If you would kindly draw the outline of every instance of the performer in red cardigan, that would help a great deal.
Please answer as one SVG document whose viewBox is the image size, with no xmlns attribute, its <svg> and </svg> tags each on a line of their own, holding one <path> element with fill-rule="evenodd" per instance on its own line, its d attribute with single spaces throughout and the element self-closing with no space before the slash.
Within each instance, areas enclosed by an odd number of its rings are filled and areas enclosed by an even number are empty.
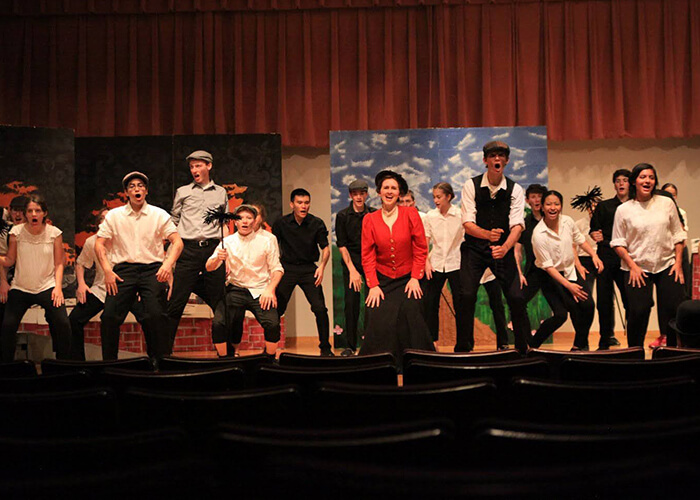
<svg viewBox="0 0 700 500">
<path fill-rule="evenodd" d="M 365 336 L 360 355 L 391 351 L 400 363 L 404 348 L 435 350 L 423 315 L 422 292 L 419 281 L 423 277 L 427 250 L 424 228 L 417 210 L 413 207 L 398 207 L 399 198 L 408 192 L 407 183 L 400 174 L 385 169 L 376 176 L 375 184 L 382 201 L 382 209 L 364 216 L 362 231 L 362 264 L 370 290 L 366 300 L 367 310 Z"/>
</svg>

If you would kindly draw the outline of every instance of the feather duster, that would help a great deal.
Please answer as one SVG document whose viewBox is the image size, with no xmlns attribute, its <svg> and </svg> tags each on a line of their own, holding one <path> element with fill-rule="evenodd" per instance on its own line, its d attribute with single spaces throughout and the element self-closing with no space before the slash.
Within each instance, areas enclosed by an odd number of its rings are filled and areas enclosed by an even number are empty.
<svg viewBox="0 0 700 500">
<path fill-rule="evenodd" d="M 582 195 L 578 195 L 573 197 L 571 203 L 571 207 L 580 211 L 584 211 L 593 209 L 593 205 L 596 204 L 602 200 L 602 192 L 600 186 L 594 186 L 593 188 L 588 190 Z"/>
<path fill-rule="evenodd" d="M 211 224 L 218 224 L 221 231 L 221 236 L 222 242 L 224 237 L 224 227 L 228 222 L 240 219 L 240 216 L 234 214 L 226 211 L 227 205 L 223 204 L 215 208 L 208 209 L 204 217 L 204 223 L 208 225 Z"/>
</svg>

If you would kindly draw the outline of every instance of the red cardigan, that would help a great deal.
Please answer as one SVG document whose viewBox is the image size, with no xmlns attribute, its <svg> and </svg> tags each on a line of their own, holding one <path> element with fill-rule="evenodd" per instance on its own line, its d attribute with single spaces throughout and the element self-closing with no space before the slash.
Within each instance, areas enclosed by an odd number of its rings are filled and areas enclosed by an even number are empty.
<svg viewBox="0 0 700 500">
<path fill-rule="evenodd" d="M 417 210 L 413 207 L 406 207 L 398 206 L 398 215 L 391 231 L 382 218 L 382 209 L 366 215 L 363 219 L 362 232 L 362 265 L 369 288 L 379 285 L 377 272 L 392 278 L 397 278 L 410 273 L 412 278 L 421 279 L 424 274 L 425 263 L 428 251 L 424 228 Z"/>
</svg>

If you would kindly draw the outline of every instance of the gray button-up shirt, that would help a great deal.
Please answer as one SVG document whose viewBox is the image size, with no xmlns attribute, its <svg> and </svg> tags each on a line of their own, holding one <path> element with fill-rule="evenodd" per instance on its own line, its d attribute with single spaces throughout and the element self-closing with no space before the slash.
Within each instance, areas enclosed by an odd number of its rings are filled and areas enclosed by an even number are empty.
<svg viewBox="0 0 700 500">
<path fill-rule="evenodd" d="M 191 240 L 201 240 L 213 238 L 220 238 L 221 231 L 217 224 L 205 224 L 203 220 L 208 209 L 217 207 L 223 204 L 228 205 L 228 197 L 225 189 L 211 181 L 207 185 L 202 186 L 194 182 L 179 188 L 176 192 L 171 213 L 173 222 L 177 225 L 178 231 L 182 239 Z"/>
</svg>

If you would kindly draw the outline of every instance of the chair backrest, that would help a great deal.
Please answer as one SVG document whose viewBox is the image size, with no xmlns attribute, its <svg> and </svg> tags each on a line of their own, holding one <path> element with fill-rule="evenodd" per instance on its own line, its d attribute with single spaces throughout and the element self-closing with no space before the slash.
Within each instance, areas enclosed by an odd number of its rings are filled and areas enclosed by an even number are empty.
<svg viewBox="0 0 700 500">
<path fill-rule="evenodd" d="M 262 425 L 266 424 L 273 425 L 295 425 L 302 422 L 302 401 L 298 387 L 292 385 L 269 388 L 216 392 L 183 392 L 128 388 L 123 396 L 122 417 L 125 425 L 132 429 L 143 428 L 156 428 L 166 425 L 182 425 L 191 430 L 200 431 L 209 431 L 214 423 L 233 422 Z"/>
<path fill-rule="evenodd" d="M 323 383 L 310 397 L 312 409 L 310 413 L 318 421 L 317 425 L 340 425 L 390 423 L 413 420 L 441 418 L 450 419 L 457 428 L 467 425 L 477 419 L 492 415 L 497 392 L 495 383 L 490 379 L 476 379 L 468 382 L 461 381 L 454 383 L 418 385 L 398 387 L 372 386 L 331 382 Z"/>
<path fill-rule="evenodd" d="M 34 363 L 28 360 L 20 360 L 4 363 L 0 363 L 0 377 L 20 377 L 37 375 L 36 367 Z"/>
<path fill-rule="evenodd" d="M 37 375 L 20 377 L 4 377 L 0 378 L 0 394 L 13 393 L 28 393 L 57 391 L 79 389 L 83 389 L 95 386 L 94 378 L 84 371 L 71 372 L 51 374 L 38 376 Z"/>
<path fill-rule="evenodd" d="M 100 381 L 105 384 L 114 388 L 121 393 L 127 388 L 134 387 L 160 390 L 203 391 L 214 391 L 237 390 L 242 389 L 245 384 L 245 378 L 243 370 L 237 367 L 224 367 L 204 370 L 171 372 L 148 372 L 115 368 L 105 369 L 101 376 Z"/>
<path fill-rule="evenodd" d="M 620 359 L 645 360 L 645 351 L 643 347 L 630 347 L 632 348 L 602 350 L 600 351 L 564 351 L 545 349 L 532 349 L 528 351 L 527 358 L 534 358 L 545 359 L 550 365 L 552 378 L 558 378 L 560 365 L 564 360 L 569 358 L 612 359 Z"/>
<path fill-rule="evenodd" d="M 605 424 L 601 425 L 536 423 L 510 420 L 483 421 L 475 431 L 472 453 L 485 463 L 496 463 L 504 465 L 511 463 L 521 464 L 527 457 L 537 457 L 538 466 L 557 466 L 563 464 L 604 460 L 615 460 L 624 461 L 651 454 L 655 455 L 660 463 L 669 457 L 687 459 L 697 463 L 697 448 L 700 443 L 700 417 L 696 416 L 689 418 L 647 421 L 642 423 Z"/>
<path fill-rule="evenodd" d="M 638 381 L 685 376 L 689 376 L 697 380 L 700 375 L 700 356 L 694 355 L 688 355 L 679 357 L 656 360 L 604 360 L 585 358 L 568 358 L 561 363 L 560 370 L 560 376 L 561 380 L 580 381 L 597 381 L 601 382 L 620 381 Z"/>
<path fill-rule="evenodd" d="M 303 457 L 325 458 L 331 460 L 352 458 L 361 459 L 367 464 L 376 463 L 386 463 L 389 459 L 392 463 L 425 461 L 430 463 L 452 453 L 453 435 L 450 422 L 442 420 L 431 420 L 369 426 L 335 427 L 323 429 L 313 428 L 294 429 L 282 426 L 269 427 L 222 424 L 217 438 L 218 450 L 223 460 L 233 464 L 242 462 L 274 459 L 278 463 L 282 464 Z"/>
<path fill-rule="evenodd" d="M 700 348 L 676 347 L 672 347 L 664 346 L 654 349 L 652 352 L 652 358 L 653 360 L 670 358 L 675 357 L 690 355 L 700 355 Z"/>
<path fill-rule="evenodd" d="M 91 435 L 115 431 L 118 427 L 118 419 L 117 400 L 114 392 L 106 388 L 84 389 L 38 393 L 16 393 L 0 394 L 0 433 L 13 436 L 38 437 L 72 436 Z"/>
<path fill-rule="evenodd" d="M 163 358 L 158 360 L 158 371 L 179 371 L 196 370 L 234 366 L 242 368 L 247 373 L 252 373 L 261 365 L 271 364 L 272 362 L 267 354 L 255 354 L 255 355 L 235 357 L 219 358 L 194 358 L 178 357 L 172 356 Z"/>
<path fill-rule="evenodd" d="M 449 353 L 408 349 L 404 351 L 403 360 L 404 365 L 410 362 L 417 361 L 423 361 L 454 365 L 488 363 L 495 363 L 505 361 L 516 361 L 522 359 L 523 356 L 515 349 L 511 349 L 500 351 L 474 352 L 464 353 Z"/>
<path fill-rule="evenodd" d="M 98 374 L 108 368 L 123 368 L 132 370 L 153 371 L 153 365 L 151 361 L 148 357 L 137 357 L 115 360 L 110 360 L 106 361 L 102 360 L 86 361 L 66 360 L 46 359 L 42 361 L 41 365 L 43 374 L 49 374 L 62 373 L 74 371 L 86 371 L 93 374 Z"/>
<path fill-rule="evenodd" d="M 332 357 L 328 356 L 308 355 L 298 354 L 286 352 L 282 352 L 279 357 L 279 365 L 285 367 L 333 368 L 353 368 L 351 367 L 374 365 L 380 363 L 396 364 L 394 356 L 390 353 L 381 353 L 370 355 L 342 357 L 343 356 L 336 356 Z"/>
<path fill-rule="evenodd" d="M 397 385 L 398 381 L 396 367 L 391 363 L 378 363 L 373 365 L 348 368 L 308 368 L 273 366 L 261 366 L 257 373 L 256 384 L 261 387 L 292 384 L 297 385 L 306 390 L 317 385 L 322 382 L 342 382 L 371 385 Z"/>
<path fill-rule="evenodd" d="M 404 367 L 403 380 L 404 385 L 424 384 L 437 383 L 488 377 L 494 379 L 497 385 L 507 385 L 514 376 L 524 376 L 540 378 L 548 378 L 550 370 L 547 361 L 540 359 L 522 359 L 517 361 L 466 365 L 448 365 L 437 363 L 418 361 L 411 362 Z"/>
<path fill-rule="evenodd" d="M 679 377 L 677 378 L 628 382 L 572 382 L 526 378 L 516 378 L 509 389 L 506 406 L 503 410 L 508 417 L 533 422 L 596 424 L 641 422 L 650 419 L 661 419 L 670 416 L 690 416 L 696 414 L 700 405 L 698 401 L 697 385 L 691 377 Z"/>
</svg>

